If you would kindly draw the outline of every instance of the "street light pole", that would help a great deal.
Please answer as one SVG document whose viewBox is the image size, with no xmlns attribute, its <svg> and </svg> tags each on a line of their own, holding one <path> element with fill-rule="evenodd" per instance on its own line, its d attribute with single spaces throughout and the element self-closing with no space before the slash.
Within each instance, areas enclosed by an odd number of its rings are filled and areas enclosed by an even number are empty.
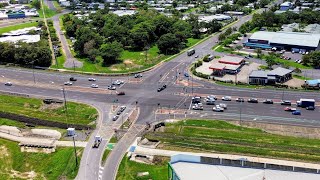
<svg viewBox="0 0 320 180">
<path fill-rule="evenodd" d="M 241 118 L 242 114 L 242 100 L 240 103 L 240 119 L 239 123 L 241 127 L 241 122 L 242 118 L 241 120 L 242 116 Z"/>
<path fill-rule="evenodd" d="M 36 82 L 34 70 L 34 61 L 32 61 L 32 65 L 33 75 L 34 85 Z"/>
<path fill-rule="evenodd" d="M 68 121 L 67 108 L 67 102 L 65 93 L 65 89 L 63 85 L 62 89 L 64 100 L 64 106 L 66 119 L 67 127 L 68 125 Z"/>
<path fill-rule="evenodd" d="M 72 139 L 73 137 L 73 142 L 74 150 L 76 161 L 76 168 L 78 166 L 78 162 L 76 149 L 74 136 L 73 134 Z"/>
</svg>

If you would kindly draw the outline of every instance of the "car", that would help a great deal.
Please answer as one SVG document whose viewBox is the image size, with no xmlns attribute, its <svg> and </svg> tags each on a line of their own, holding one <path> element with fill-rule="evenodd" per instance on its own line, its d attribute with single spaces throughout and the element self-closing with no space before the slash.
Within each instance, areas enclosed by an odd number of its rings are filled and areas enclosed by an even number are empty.
<svg viewBox="0 0 320 180">
<path fill-rule="evenodd" d="M 73 83 L 69 81 L 65 82 L 64 81 L 64 85 L 71 86 Z"/>
<path fill-rule="evenodd" d="M 209 105 L 215 105 L 215 100 L 213 99 L 206 99 L 206 104 Z"/>
<path fill-rule="evenodd" d="M 236 102 L 244 102 L 244 98 L 238 98 L 237 97 Z"/>
<path fill-rule="evenodd" d="M 285 106 L 284 111 L 296 111 L 298 109 L 290 107 L 286 107 Z"/>
<path fill-rule="evenodd" d="M 273 104 L 273 100 L 271 99 L 266 99 L 262 102 L 265 104 Z"/>
<path fill-rule="evenodd" d="M 292 115 L 301 115 L 301 111 L 300 110 L 296 110 L 292 112 Z"/>
<path fill-rule="evenodd" d="M 254 57 L 250 54 L 249 53 L 248 57 L 252 58 Z"/>
<path fill-rule="evenodd" d="M 119 115 L 114 115 L 116 116 L 113 116 L 112 120 L 115 121 L 119 118 Z"/>
<path fill-rule="evenodd" d="M 97 84 L 93 84 L 92 83 L 91 88 L 98 88 L 98 85 Z"/>
<path fill-rule="evenodd" d="M 207 95 L 207 99 L 213 99 L 217 100 L 217 97 L 213 95 L 209 95 L 208 97 Z"/>
<path fill-rule="evenodd" d="M 125 92 L 122 91 L 118 92 L 117 90 L 116 94 L 119 95 L 125 95 Z"/>
<path fill-rule="evenodd" d="M 281 103 L 281 105 L 286 105 L 291 106 L 291 101 L 286 100 L 282 100 Z"/>
<path fill-rule="evenodd" d="M 189 75 L 186 71 L 184 74 L 185 77 L 189 77 Z"/>
<path fill-rule="evenodd" d="M 94 78 L 88 78 L 88 81 L 96 81 L 96 79 Z"/>
<path fill-rule="evenodd" d="M 70 77 L 70 79 L 68 80 L 72 81 L 76 81 L 78 80 L 74 77 Z"/>
<path fill-rule="evenodd" d="M 134 77 L 137 78 L 141 78 L 142 76 L 142 74 L 135 74 Z"/>
<path fill-rule="evenodd" d="M 246 101 L 248 101 L 248 103 L 258 103 L 258 99 L 254 98 L 250 98 Z"/>
<path fill-rule="evenodd" d="M 302 61 L 303 60 L 298 60 L 297 64 L 298 63 L 301 63 Z"/>
<path fill-rule="evenodd" d="M 224 109 L 218 106 L 214 107 L 211 109 L 216 112 L 223 112 L 224 110 Z"/>
<path fill-rule="evenodd" d="M 200 55 L 196 55 L 195 58 L 198 58 L 199 56 Z"/>
<path fill-rule="evenodd" d="M 195 110 L 203 110 L 203 106 L 198 104 L 196 104 L 192 106 L 192 109 Z"/>
<path fill-rule="evenodd" d="M 124 84 L 124 81 L 120 80 L 115 80 L 117 81 L 113 81 L 112 84 L 113 85 L 119 85 Z"/>
<path fill-rule="evenodd" d="M 116 90 L 116 87 L 112 85 L 111 85 L 106 88 L 109 90 Z"/>
<path fill-rule="evenodd" d="M 296 59 L 295 62 L 297 63 L 299 60 L 300 59 Z"/>
<path fill-rule="evenodd" d="M 120 111 L 119 109 L 116 114 L 119 115 L 122 113 L 121 109 Z"/>
<path fill-rule="evenodd" d="M 309 106 L 305 108 L 308 110 L 315 110 L 315 107 L 313 106 Z"/>
<path fill-rule="evenodd" d="M 157 91 L 158 92 L 160 92 L 166 88 L 167 86 L 165 83 L 163 86 L 158 88 Z"/>
<path fill-rule="evenodd" d="M 195 96 L 193 97 L 192 98 L 192 103 L 200 103 L 201 101 L 201 97 L 199 96 Z"/>
<path fill-rule="evenodd" d="M 219 105 L 220 108 L 227 109 L 227 104 L 221 103 Z"/>
<path fill-rule="evenodd" d="M 126 106 L 121 106 L 120 109 L 121 113 L 122 112 L 126 109 Z"/>
<path fill-rule="evenodd" d="M 12 86 L 12 83 L 11 82 L 7 82 L 6 81 L 5 86 Z"/>
<path fill-rule="evenodd" d="M 226 96 L 222 97 L 222 100 L 225 101 L 231 101 L 231 96 Z"/>
</svg>

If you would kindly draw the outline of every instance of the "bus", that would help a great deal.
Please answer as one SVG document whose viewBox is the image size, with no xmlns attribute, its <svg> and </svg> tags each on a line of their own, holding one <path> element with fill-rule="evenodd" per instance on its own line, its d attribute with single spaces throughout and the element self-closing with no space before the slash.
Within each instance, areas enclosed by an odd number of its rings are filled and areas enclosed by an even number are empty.
<svg viewBox="0 0 320 180">
<path fill-rule="evenodd" d="M 189 56 L 193 56 L 191 55 L 195 54 L 195 49 L 191 49 L 187 51 L 187 55 Z"/>
</svg>

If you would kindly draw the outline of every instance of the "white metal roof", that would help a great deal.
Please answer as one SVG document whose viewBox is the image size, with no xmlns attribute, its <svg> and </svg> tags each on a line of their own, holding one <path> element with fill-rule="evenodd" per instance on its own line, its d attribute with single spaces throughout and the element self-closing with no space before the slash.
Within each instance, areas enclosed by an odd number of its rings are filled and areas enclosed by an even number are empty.
<svg viewBox="0 0 320 180">
<path fill-rule="evenodd" d="M 292 45 L 304 46 L 311 47 L 318 47 L 320 39 L 320 34 L 301 33 L 299 32 L 273 32 L 259 31 L 251 35 L 250 39 L 261 40 L 265 40 L 269 41 L 269 43 L 285 44 Z"/>
<path fill-rule="evenodd" d="M 211 165 L 196 163 L 178 162 L 171 165 L 179 177 L 183 180 L 242 180 L 263 180 L 263 176 L 267 180 L 299 180 L 303 179 L 308 180 L 320 180 L 320 174 L 302 173 L 298 172 L 284 171 L 258 169 L 235 167 L 227 166 Z"/>
<path fill-rule="evenodd" d="M 15 43 L 19 41 L 25 42 L 28 43 L 32 43 L 40 41 L 40 35 L 21 35 L 19 36 L 10 36 L 2 37 L 0 38 L 0 42 L 11 42 Z"/>
</svg>

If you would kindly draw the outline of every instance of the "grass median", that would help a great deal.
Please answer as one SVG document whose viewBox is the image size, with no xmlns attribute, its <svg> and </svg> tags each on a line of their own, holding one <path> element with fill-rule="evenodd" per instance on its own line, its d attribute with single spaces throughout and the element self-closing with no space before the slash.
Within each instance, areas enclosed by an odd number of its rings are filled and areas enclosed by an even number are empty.
<svg viewBox="0 0 320 180">
<path fill-rule="evenodd" d="M 20 97 L 7 95 L 0 95 L 0 103 L 1 111 L 31 117 L 37 118 L 45 120 L 74 124 L 86 125 L 93 122 L 97 117 L 97 113 L 96 109 L 90 106 L 83 104 L 71 102 L 67 102 L 67 111 L 68 117 L 66 122 L 66 116 L 63 104 L 57 104 L 47 105 L 43 103 L 41 99 L 29 98 Z"/>
<path fill-rule="evenodd" d="M 236 154 L 283 159 L 311 162 L 320 162 L 320 140 L 294 137 L 271 134 L 263 131 L 259 129 L 249 128 L 234 125 L 224 121 L 212 120 L 187 120 L 176 123 L 166 124 L 164 132 L 152 132 L 147 134 L 146 137 L 153 140 L 160 140 L 164 149 L 183 151 L 212 152 L 231 154 Z"/>
<path fill-rule="evenodd" d="M 21 152 L 18 143 L 2 139 L 0 139 L 0 179 L 46 179 L 50 180 L 63 179 L 73 179 L 77 176 L 78 168 L 75 164 L 75 160 L 74 151 L 72 147 L 57 148 L 55 152 L 50 154 L 42 153 L 33 153 Z M 78 156 L 78 160 L 80 163 L 80 158 L 83 150 L 82 148 L 77 148 Z"/>
<path fill-rule="evenodd" d="M 139 163 L 134 161 L 130 161 L 128 157 L 126 155 L 122 160 L 120 165 L 119 168 L 116 180 L 130 180 L 143 179 L 147 180 L 149 179 L 160 180 L 164 180 L 168 179 L 168 167 L 167 163 L 170 162 L 168 158 L 159 157 L 155 157 L 157 163 L 153 165 L 149 164 Z M 136 177 L 139 172 L 147 172 L 150 174 L 145 176 L 140 177 Z"/>
</svg>

